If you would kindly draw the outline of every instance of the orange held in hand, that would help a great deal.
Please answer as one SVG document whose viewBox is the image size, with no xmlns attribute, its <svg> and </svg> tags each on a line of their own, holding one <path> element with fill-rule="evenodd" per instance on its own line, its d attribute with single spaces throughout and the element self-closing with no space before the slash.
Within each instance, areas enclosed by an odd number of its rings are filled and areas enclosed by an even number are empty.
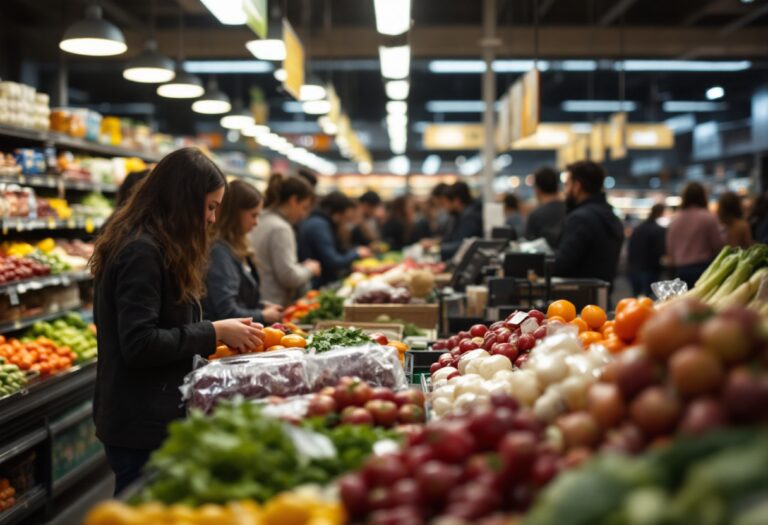
<svg viewBox="0 0 768 525">
<path fill-rule="evenodd" d="M 263 329 L 264 335 L 264 340 L 263 342 L 264 348 L 269 349 L 274 346 L 281 344 L 281 340 L 286 334 L 281 330 L 272 327 L 268 327 Z"/>
</svg>

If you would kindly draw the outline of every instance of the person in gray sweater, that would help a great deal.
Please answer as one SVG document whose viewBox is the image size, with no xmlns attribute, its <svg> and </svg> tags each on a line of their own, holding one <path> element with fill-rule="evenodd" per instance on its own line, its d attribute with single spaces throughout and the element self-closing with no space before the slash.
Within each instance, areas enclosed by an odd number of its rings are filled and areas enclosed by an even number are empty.
<svg viewBox="0 0 768 525">
<path fill-rule="evenodd" d="M 277 174 L 271 176 L 265 197 L 265 212 L 261 215 L 260 225 L 251 233 L 251 243 L 254 251 L 261 287 L 261 293 L 263 300 L 285 306 L 291 303 L 309 284 L 312 278 L 320 275 L 320 264 L 312 259 L 298 263 L 296 239 L 293 226 L 304 220 L 310 211 L 314 202 L 314 190 L 304 179 L 297 177 L 285 177 Z"/>
</svg>

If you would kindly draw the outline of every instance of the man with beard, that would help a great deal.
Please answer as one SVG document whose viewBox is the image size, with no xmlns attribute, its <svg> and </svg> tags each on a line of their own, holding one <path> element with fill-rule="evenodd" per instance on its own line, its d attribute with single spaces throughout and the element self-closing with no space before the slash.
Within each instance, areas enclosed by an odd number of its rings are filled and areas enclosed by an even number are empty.
<svg viewBox="0 0 768 525">
<path fill-rule="evenodd" d="M 612 283 L 616 276 L 619 257 L 624 237 L 622 224 L 607 201 L 602 187 L 606 174 L 602 166 L 590 161 L 583 161 L 567 166 L 566 171 L 567 180 L 565 185 L 567 214 L 556 256 L 554 275 L 561 277 L 586 278 L 596 278 Z"/>
</svg>

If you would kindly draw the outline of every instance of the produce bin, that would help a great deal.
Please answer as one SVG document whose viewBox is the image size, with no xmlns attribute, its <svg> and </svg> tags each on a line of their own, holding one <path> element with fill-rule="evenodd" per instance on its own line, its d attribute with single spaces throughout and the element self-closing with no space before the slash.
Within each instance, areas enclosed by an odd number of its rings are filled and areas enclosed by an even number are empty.
<svg viewBox="0 0 768 525">
<path fill-rule="evenodd" d="M 410 350 L 405 353 L 405 362 L 404 366 L 406 377 L 409 383 L 413 385 L 422 385 L 422 376 L 430 377 L 430 366 L 438 360 L 443 351 L 423 350 Z"/>
<path fill-rule="evenodd" d="M 391 318 L 401 320 L 405 322 L 412 323 L 420 328 L 429 329 L 436 329 L 439 317 L 437 304 L 352 304 L 350 305 L 344 305 L 344 320 L 350 322 L 374 322 L 379 316 L 386 315 Z"/>
</svg>

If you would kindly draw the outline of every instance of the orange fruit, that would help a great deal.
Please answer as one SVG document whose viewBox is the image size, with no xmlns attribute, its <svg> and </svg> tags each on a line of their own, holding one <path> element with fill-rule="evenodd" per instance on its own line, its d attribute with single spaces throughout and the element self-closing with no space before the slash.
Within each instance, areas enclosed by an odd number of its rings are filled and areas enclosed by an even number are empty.
<svg viewBox="0 0 768 525">
<path fill-rule="evenodd" d="M 598 331 L 602 333 L 603 335 L 607 337 L 606 331 L 607 332 L 611 332 L 615 331 L 615 321 L 611 320 L 610 320 L 608 321 L 607 321 L 600 327 Z"/>
<path fill-rule="evenodd" d="M 282 337 L 279 344 L 287 348 L 306 348 L 307 343 L 305 339 L 299 335 L 295 334 L 289 334 Z"/>
<path fill-rule="evenodd" d="M 581 317 L 592 330 L 599 330 L 607 320 L 607 316 L 604 310 L 598 306 L 594 305 L 586 305 L 581 312 Z"/>
<path fill-rule="evenodd" d="M 653 300 L 647 297 L 640 297 L 642 298 L 638 298 L 637 302 L 642 305 L 651 308 L 653 308 L 654 305 Z"/>
<path fill-rule="evenodd" d="M 622 352 L 624 350 L 625 346 L 624 342 L 620 338 L 614 334 L 604 339 L 601 343 L 610 353 L 615 354 Z"/>
<path fill-rule="evenodd" d="M 579 334 L 579 338 L 586 349 L 592 344 L 600 342 L 603 340 L 603 336 L 599 332 L 591 331 L 586 331 Z"/>
<path fill-rule="evenodd" d="M 615 310 L 616 314 L 620 313 L 630 305 L 636 302 L 636 299 L 632 298 L 623 298 L 625 299 L 621 299 L 617 305 Z"/>
<path fill-rule="evenodd" d="M 263 345 L 266 349 L 276 345 L 279 345 L 282 339 L 285 335 L 285 333 L 277 328 L 267 327 L 262 330 L 264 334 L 264 338 Z"/>
<path fill-rule="evenodd" d="M 590 328 L 588 325 L 586 321 L 585 321 L 581 318 L 578 317 L 574 319 L 568 323 L 577 326 L 580 334 L 589 330 Z"/>
<path fill-rule="evenodd" d="M 279 345 L 274 345 L 269 347 L 268 346 L 266 351 L 269 352 L 273 351 L 282 350 L 286 349 L 286 347 L 278 344 Z"/>
<path fill-rule="evenodd" d="M 549 324 L 550 323 L 558 322 L 561 323 L 566 324 L 566 320 L 562 317 L 561 316 L 553 315 L 554 316 L 549 316 L 547 320 Z"/>
<path fill-rule="evenodd" d="M 567 322 L 569 322 L 576 318 L 576 308 L 572 302 L 565 300 L 557 300 L 550 304 L 547 311 L 547 316 L 550 318 L 554 316 L 562 317 Z"/>
<path fill-rule="evenodd" d="M 615 327 L 615 332 L 624 342 L 629 342 L 635 339 L 640 328 L 645 322 L 649 318 L 653 315 L 654 311 L 652 307 L 635 302 L 616 314 Z"/>
</svg>

